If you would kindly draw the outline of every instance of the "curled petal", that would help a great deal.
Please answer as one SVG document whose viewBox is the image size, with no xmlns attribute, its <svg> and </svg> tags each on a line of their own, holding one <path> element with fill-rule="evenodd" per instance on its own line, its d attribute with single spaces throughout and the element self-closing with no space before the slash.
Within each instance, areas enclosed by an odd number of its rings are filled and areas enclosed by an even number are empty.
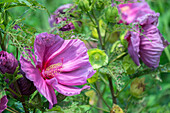
<svg viewBox="0 0 170 113">
<path fill-rule="evenodd" d="M 129 31 L 125 37 L 126 40 L 127 38 L 128 44 L 128 52 L 133 60 L 136 64 L 137 65 L 139 66 L 140 65 L 139 58 L 140 57 L 139 54 L 139 50 L 140 42 L 139 33 L 137 32 Z"/>
<path fill-rule="evenodd" d="M 43 68 L 43 63 L 45 63 L 48 57 L 51 55 L 60 48 L 61 45 L 63 44 L 64 40 L 57 35 L 50 34 L 46 33 L 42 33 L 38 35 L 37 34 L 36 39 L 34 45 L 35 54 L 37 57 L 37 66 L 40 66 L 38 67 Z"/>
<path fill-rule="evenodd" d="M 41 94 L 48 100 L 50 104 L 49 108 L 52 108 L 53 105 L 57 103 L 57 101 L 55 93 L 52 87 L 48 84 L 46 82 L 41 75 L 41 74 L 38 68 L 35 68 L 31 63 L 31 62 L 22 57 L 20 59 L 21 65 L 21 69 L 26 73 L 26 77 L 30 80 L 33 81 L 34 85 Z"/>
<path fill-rule="evenodd" d="M 148 67 L 152 67 L 155 68 L 159 66 L 160 57 L 162 52 L 167 44 L 166 43 L 159 31 L 157 27 L 153 25 L 148 25 L 143 27 L 144 31 L 143 34 L 147 37 L 141 36 L 140 39 L 141 39 L 140 46 L 140 56 L 142 60 Z"/>
<path fill-rule="evenodd" d="M 58 62 L 63 63 L 61 71 L 62 72 L 56 75 L 56 76 L 59 82 L 65 85 L 80 85 L 85 84 L 87 79 L 91 77 L 95 72 L 92 67 L 90 63 L 89 62 L 87 51 L 87 48 L 86 48 L 84 43 L 81 41 L 77 39 L 73 40 L 66 40 L 60 48 L 52 55 L 51 55 L 47 61 L 47 67 L 53 64 L 60 63 Z M 70 82 L 71 81 L 73 82 Z"/>
</svg>

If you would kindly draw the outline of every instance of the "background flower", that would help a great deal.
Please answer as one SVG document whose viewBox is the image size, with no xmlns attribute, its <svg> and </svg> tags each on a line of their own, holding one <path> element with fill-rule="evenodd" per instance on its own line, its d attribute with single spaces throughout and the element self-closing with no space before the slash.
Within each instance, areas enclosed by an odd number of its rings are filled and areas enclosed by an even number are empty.
<svg viewBox="0 0 170 113">
<path fill-rule="evenodd" d="M 59 29 L 61 31 L 68 31 L 74 29 L 75 29 L 75 28 L 72 22 L 67 22 L 67 17 L 65 16 L 66 17 L 61 17 L 60 13 L 61 14 L 65 14 L 65 11 L 63 10 L 71 8 L 73 5 L 74 4 L 67 4 L 60 6 L 54 13 L 54 15 L 51 15 L 50 19 L 49 17 L 49 22 L 51 27 L 54 27 L 55 24 L 58 24 L 62 22 L 62 21 L 66 21 L 64 22 L 68 23 Z M 81 23 L 80 20 L 79 22 L 78 20 L 77 23 L 80 27 Z M 71 12 L 69 13 L 73 12 L 74 8 L 72 8 L 69 12 Z M 69 16 L 72 17 L 72 15 Z"/>
<path fill-rule="evenodd" d="M 140 3 L 135 3 L 123 4 L 119 5 L 122 15 L 122 19 L 129 24 L 131 23 L 135 26 L 133 26 L 131 31 L 130 31 L 126 34 L 125 39 L 127 39 L 128 43 L 128 51 L 130 55 L 134 61 L 137 65 L 140 65 L 139 58 L 141 58 L 144 63 L 149 67 L 155 68 L 159 66 L 160 57 L 162 52 L 164 49 L 168 44 L 168 43 L 169 42 L 165 41 L 157 27 L 158 21 L 159 13 L 156 13 L 150 9 L 149 5 L 145 2 L 144 1 Z"/>
<path fill-rule="evenodd" d="M 4 96 L 0 99 L 0 113 L 4 111 L 7 107 L 8 100 L 6 95 Z"/>
<path fill-rule="evenodd" d="M 12 53 L 9 53 L 5 51 L 1 51 L 0 54 L 0 72 L 4 73 L 2 74 L 6 73 L 13 74 L 14 73 L 17 66 L 18 66 L 18 62 L 17 61 L 13 55 Z"/>
</svg>

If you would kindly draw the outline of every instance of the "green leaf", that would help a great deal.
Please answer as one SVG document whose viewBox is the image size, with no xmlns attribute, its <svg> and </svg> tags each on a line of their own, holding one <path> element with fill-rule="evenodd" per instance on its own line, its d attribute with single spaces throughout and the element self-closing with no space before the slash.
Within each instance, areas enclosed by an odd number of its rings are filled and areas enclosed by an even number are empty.
<svg viewBox="0 0 170 113">
<path fill-rule="evenodd" d="M 56 106 L 51 109 L 47 110 L 48 111 L 44 113 L 52 113 L 52 112 L 56 113 L 56 112 L 59 113 L 64 113 L 61 107 L 60 106 Z M 55 111 L 55 112 L 54 112 L 54 111 Z"/>
<path fill-rule="evenodd" d="M 127 55 L 123 58 L 123 66 L 126 71 L 127 74 L 134 74 L 135 72 L 138 68 L 138 67 L 134 62 L 130 56 L 129 54 Z"/>
</svg>

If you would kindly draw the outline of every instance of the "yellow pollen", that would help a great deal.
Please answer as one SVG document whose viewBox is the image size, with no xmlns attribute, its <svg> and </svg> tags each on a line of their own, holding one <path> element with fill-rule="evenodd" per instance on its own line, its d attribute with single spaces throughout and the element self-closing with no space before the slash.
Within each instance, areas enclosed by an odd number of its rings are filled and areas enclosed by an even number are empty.
<svg viewBox="0 0 170 113">
<path fill-rule="evenodd" d="M 128 6 L 124 6 L 126 7 L 121 8 L 122 13 L 123 12 L 130 9 L 130 7 Z"/>
<path fill-rule="evenodd" d="M 60 73 L 62 68 L 62 63 L 56 63 L 58 64 L 53 64 L 46 68 L 45 73 L 46 77 L 49 78 L 53 77 L 57 75 L 57 73 Z"/>
</svg>

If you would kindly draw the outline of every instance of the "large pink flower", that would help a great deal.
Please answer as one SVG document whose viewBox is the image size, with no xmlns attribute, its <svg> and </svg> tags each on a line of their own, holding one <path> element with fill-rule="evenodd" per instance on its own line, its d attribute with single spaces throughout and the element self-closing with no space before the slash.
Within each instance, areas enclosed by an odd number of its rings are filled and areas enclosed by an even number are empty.
<svg viewBox="0 0 170 113">
<path fill-rule="evenodd" d="M 87 53 L 87 49 L 82 41 L 78 39 L 68 40 L 64 40 L 57 35 L 50 34 L 46 33 L 42 33 L 37 36 L 35 40 L 34 45 L 35 56 L 32 57 L 36 67 L 33 66 L 33 64 L 22 56 L 21 57 L 20 59 L 21 65 L 22 70 L 26 73 L 26 77 L 30 80 L 34 82 L 34 84 L 39 92 L 48 100 L 50 104 L 49 108 L 52 108 L 53 104 L 57 103 L 56 95 L 55 94 L 54 89 L 58 91 L 60 93 L 67 96 L 70 96 L 78 94 L 84 89 L 88 89 L 89 87 L 90 86 L 85 86 L 82 88 L 75 87 L 73 86 L 81 85 L 85 84 L 87 79 L 91 77 L 95 72 L 89 62 L 89 59 Z M 37 59 L 34 59 L 36 55 Z"/>
<path fill-rule="evenodd" d="M 130 55 L 134 61 L 137 65 L 140 65 L 139 57 L 148 67 L 154 68 L 158 67 L 160 59 L 161 54 L 165 47 L 168 46 L 169 43 L 165 40 L 164 39 L 161 34 L 157 27 L 158 21 L 159 13 L 156 13 L 150 9 L 149 5 L 143 0 L 141 3 L 133 3 L 123 4 L 119 5 L 122 15 L 122 20 L 123 20 L 128 24 L 132 23 L 134 26 L 131 31 L 130 31 L 126 34 L 125 39 L 127 39 L 128 43 L 128 51 Z"/>
</svg>

